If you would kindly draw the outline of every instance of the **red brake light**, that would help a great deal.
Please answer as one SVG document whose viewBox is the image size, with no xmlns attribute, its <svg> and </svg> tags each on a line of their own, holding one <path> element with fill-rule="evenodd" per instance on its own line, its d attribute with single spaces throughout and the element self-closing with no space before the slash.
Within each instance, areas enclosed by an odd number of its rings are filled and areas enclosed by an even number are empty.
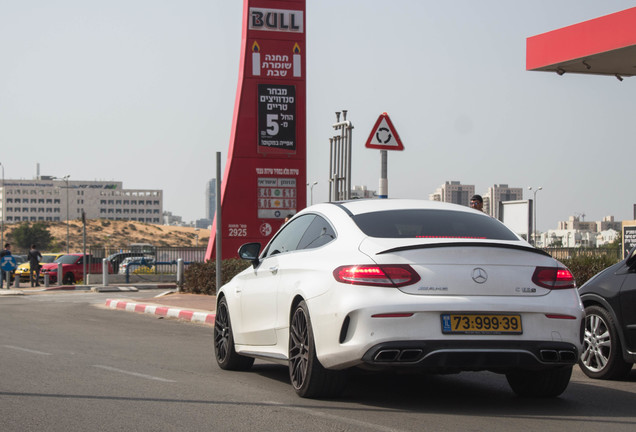
<svg viewBox="0 0 636 432">
<path fill-rule="evenodd" d="M 360 265 L 358 266 L 341 266 L 334 270 L 333 275 L 337 281 L 344 283 L 359 285 L 397 287 L 413 284 L 420 280 L 419 275 L 408 265 Z"/>
<path fill-rule="evenodd" d="M 561 289 L 574 288 L 576 287 L 575 280 L 571 272 L 567 268 L 559 267 L 561 268 L 553 267 L 537 267 L 533 275 L 532 280 L 536 285 L 550 289 Z"/>
</svg>

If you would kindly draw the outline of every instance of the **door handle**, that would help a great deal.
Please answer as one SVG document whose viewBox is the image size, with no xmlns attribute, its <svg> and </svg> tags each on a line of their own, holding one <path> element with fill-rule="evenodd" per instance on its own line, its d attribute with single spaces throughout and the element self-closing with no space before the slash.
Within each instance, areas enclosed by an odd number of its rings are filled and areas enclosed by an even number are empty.
<svg viewBox="0 0 636 432">
<path fill-rule="evenodd" d="M 269 268 L 270 272 L 275 275 L 278 271 L 278 267 L 276 266 L 274 266 Z"/>
</svg>

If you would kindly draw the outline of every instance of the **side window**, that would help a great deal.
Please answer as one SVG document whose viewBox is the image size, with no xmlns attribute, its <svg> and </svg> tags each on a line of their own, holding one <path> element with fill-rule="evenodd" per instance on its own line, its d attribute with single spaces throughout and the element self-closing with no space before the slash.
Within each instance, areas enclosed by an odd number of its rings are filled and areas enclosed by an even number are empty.
<svg viewBox="0 0 636 432">
<path fill-rule="evenodd" d="M 326 244 L 334 240 L 336 236 L 334 231 L 328 221 L 320 216 L 316 216 L 305 232 L 298 245 L 297 249 L 308 249 L 317 248 Z"/>
<path fill-rule="evenodd" d="M 314 215 L 304 215 L 287 223 L 277 234 L 268 247 L 268 248 L 264 255 L 266 257 L 282 253 L 293 251 L 297 249 L 299 243 L 305 232 L 312 222 L 317 217 Z"/>
</svg>

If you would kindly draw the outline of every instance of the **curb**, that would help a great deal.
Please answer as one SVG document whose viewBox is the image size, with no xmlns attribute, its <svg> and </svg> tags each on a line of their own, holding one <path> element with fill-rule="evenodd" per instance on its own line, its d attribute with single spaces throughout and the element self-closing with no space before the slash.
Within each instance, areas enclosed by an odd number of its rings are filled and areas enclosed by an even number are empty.
<svg viewBox="0 0 636 432">
<path fill-rule="evenodd" d="M 153 304 L 144 304 L 131 302 L 122 300 L 108 299 L 106 302 L 106 307 L 112 309 L 125 310 L 125 311 L 148 314 L 155 315 L 163 317 L 174 318 L 191 322 L 200 323 L 208 325 L 214 325 L 215 319 L 215 313 L 188 310 Z"/>
</svg>

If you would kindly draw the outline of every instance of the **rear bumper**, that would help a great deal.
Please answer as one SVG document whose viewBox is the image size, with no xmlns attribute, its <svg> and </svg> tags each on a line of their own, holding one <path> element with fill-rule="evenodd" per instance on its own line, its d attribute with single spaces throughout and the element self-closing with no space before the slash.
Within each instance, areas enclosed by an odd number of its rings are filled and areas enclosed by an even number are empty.
<svg viewBox="0 0 636 432">
<path fill-rule="evenodd" d="M 465 341 L 429 340 L 425 341 L 401 341 L 380 343 L 369 349 L 362 358 L 364 365 L 374 369 L 414 368 L 442 372 L 469 371 L 489 370 L 500 371 L 519 369 L 541 369 L 574 365 L 578 360 L 579 352 L 576 346 L 567 342 L 523 341 L 505 340 L 497 341 L 487 340 Z"/>
</svg>

